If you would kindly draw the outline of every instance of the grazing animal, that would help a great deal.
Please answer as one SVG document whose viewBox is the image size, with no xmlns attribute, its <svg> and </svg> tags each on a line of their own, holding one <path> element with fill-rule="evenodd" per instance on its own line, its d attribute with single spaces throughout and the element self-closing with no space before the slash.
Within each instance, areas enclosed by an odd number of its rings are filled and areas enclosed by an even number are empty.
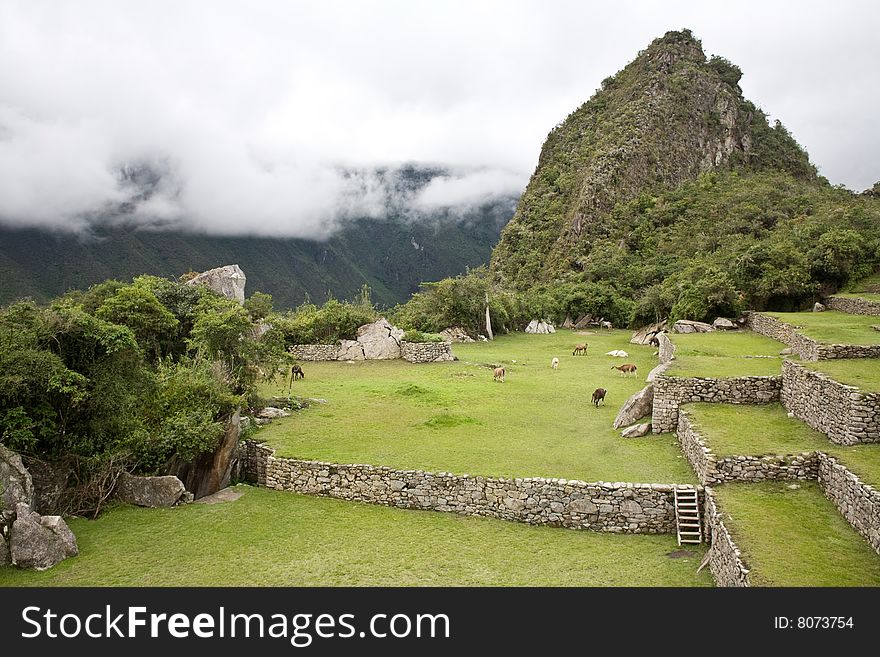
<svg viewBox="0 0 880 657">
<path fill-rule="evenodd" d="M 559 359 L 556 357 L 554 357 L 551 362 L 551 366 L 553 370 L 554 370 L 558 369 L 559 363 Z"/>
<path fill-rule="evenodd" d="M 580 343 L 575 346 L 573 353 L 573 355 L 586 355 L 587 351 L 588 345 L 587 343 Z"/>
<path fill-rule="evenodd" d="M 493 372 L 493 377 L 494 381 L 499 381 L 504 383 L 505 373 L 505 367 L 496 367 Z"/>
<path fill-rule="evenodd" d="M 291 370 L 291 374 L 294 380 L 299 379 L 304 379 L 304 372 L 299 364 L 297 364 L 292 366 Z"/>
<path fill-rule="evenodd" d="M 611 330 L 613 327 L 612 323 L 609 321 L 600 321 L 600 328 L 605 329 Z"/>
<path fill-rule="evenodd" d="M 596 388 L 592 394 L 592 403 L 598 408 L 599 403 L 600 401 L 604 402 L 607 390 L 603 388 Z"/>
<path fill-rule="evenodd" d="M 631 364 L 627 363 L 619 366 L 612 366 L 611 369 L 617 369 L 621 374 L 625 376 L 632 372 L 633 376 L 637 376 L 637 367 L 635 364 Z"/>
</svg>

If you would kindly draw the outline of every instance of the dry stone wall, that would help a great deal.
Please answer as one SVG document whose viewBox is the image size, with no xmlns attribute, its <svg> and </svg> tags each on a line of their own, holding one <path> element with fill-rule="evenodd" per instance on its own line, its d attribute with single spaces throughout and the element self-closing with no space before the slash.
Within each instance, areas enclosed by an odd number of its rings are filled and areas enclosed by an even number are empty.
<svg viewBox="0 0 880 657">
<path fill-rule="evenodd" d="M 744 404 L 758 404 L 778 401 L 782 384 L 782 376 L 753 376 L 729 378 L 689 377 L 675 377 L 662 374 L 655 377 L 652 422 L 654 433 L 674 431 L 678 425 L 679 406 L 684 403 L 693 402 L 706 402 Z"/>
<path fill-rule="evenodd" d="M 344 341 L 343 345 L 318 344 L 292 345 L 289 350 L 293 357 L 299 360 L 308 361 L 365 360 L 364 351 L 360 344 L 355 341 Z M 448 342 L 429 342 L 417 343 L 401 341 L 400 346 L 401 357 L 410 362 L 417 363 L 452 361 L 456 359 Z"/>
<path fill-rule="evenodd" d="M 617 533 L 675 534 L 673 484 L 591 483 L 574 480 L 537 478 L 510 479 L 428 472 L 358 464 L 345 465 L 289 458 L 277 458 L 270 447 L 248 440 L 242 452 L 243 471 L 247 479 L 258 485 L 270 488 L 403 508 L 433 510 L 539 524 Z"/>
<path fill-rule="evenodd" d="M 705 488 L 704 493 L 704 516 L 707 533 L 711 543 L 708 555 L 708 565 L 717 585 L 724 587 L 751 587 L 749 576 L 750 571 L 743 560 L 741 552 L 731 536 L 722 519 L 722 513 L 711 488 Z"/>
<path fill-rule="evenodd" d="M 880 302 L 868 299 L 860 298 L 830 296 L 824 302 L 827 308 L 841 312 L 852 314 L 872 316 L 880 316 Z"/>
<path fill-rule="evenodd" d="M 330 361 L 337 360 L 340 353 L 340 349 L 339 345 L 320 344 L 306 344 L 302 345 L 294 345 L 289 348 L 289 351 L 296 359 L 304 361 Z"/>
<path fill-rule="evenodd" d="M 785 361 L 783 367 L 783 381 L 781 401 L 789 412 L 812 427 L 828 436 L 833 442 L 846 445 L 880 442 L 880 393 L 865 393 L 855 387 L 842 384 L 826 375 L 791 361 Z"/>
<path fill-rule="evenodd" d="M 753 456 L 739 455 L 718 458 L 707 445 L 704 437 L 685 409 L 680 408 L 677 435 L 683 452 L 703 485 L 713 485 L 728 481 L 749 482 L 757 482 L 769 480 L 814 480 L 818 478 L 818 452 L 803 452 L 798 454 Z"/>
<path fill-rule="evenodd" d="M 456 360 L 451 348 L 450 342 L 415 342 L 401 341 L 401 357 L 406 360 L 413 363 L 443 362 Z"/>
<path fill-rule="evenodd" d="M 859 477 L 847 469 L 836 458 L 819 451 L 819 467 L 818 478 L 825 495 L 831 500 L 846 519 L 871 545 L 874 550 L 880 553 L 880 491 L 861 481 Z"/>
<path fill-rule="evenodd" d="M 878 344 L 872 345 L 828 344 L 818 342 L 798 332 L 797 327 L 772 317 L 756 312 L 750 312 L 747 317 L 747 325 L 751 330 L 786 344 L 803 360 L 808 361 L 863 358 L 880 358 L 880 334 L 878 334 Z"/>
</svg>

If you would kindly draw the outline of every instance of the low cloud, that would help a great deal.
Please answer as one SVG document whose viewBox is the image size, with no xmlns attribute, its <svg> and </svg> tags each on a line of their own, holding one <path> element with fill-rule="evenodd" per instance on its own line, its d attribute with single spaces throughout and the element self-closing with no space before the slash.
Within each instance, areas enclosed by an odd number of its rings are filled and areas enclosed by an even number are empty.
<svg viewBox="0 0 880 657">
<path fill-rule="evenodd" d="M 97 221 L 124 220 L 217 233 L 325 237 L 351 216 L 382 216 L 391 208 L 417 218 L 438 208 L 450 211 L 517 194 L 524 188 L 549 129 L 591 96 L 600 83 L 666 30 L 691 27 L 709 53 L 719 53 L 743 67 L 745 94 L 787 125 L 831 181 L 861 190 L 880 178 L 875 155 L 880 145 L 873 109 L 880 100 L 876 78 L 878 9 L 870 2 L 804 8 L 801 2 L 763 3 L 757 24 L 753 12 L 721 12 L 702 3 L 623 0 L 611 9 L 566 0 L 544 3 L 469 2 L 460 0 L 432 4 L 374 0 L 361 3 L 253 2 L 196 2 L 100 0 L 60 3 L 43 0 L 4 0 L 0 12 L 0 223 L 80 231 Z M 433 179 L 417 190 L 402 187 L 395 174 L 408 162 L 441 163 Z"/>
</svg>

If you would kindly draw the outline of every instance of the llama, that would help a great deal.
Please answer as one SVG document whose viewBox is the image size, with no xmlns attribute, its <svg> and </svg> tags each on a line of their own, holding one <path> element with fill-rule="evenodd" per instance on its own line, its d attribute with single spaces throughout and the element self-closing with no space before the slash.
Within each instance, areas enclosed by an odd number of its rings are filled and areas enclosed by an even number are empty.
<svg viewBox="0 0 880 657">
<path fill-rule="evenodd" d="M 607 393 L 607 390 L 603 388 L 598 388 L 593 391 L 592 397 L 592 403 L 598 408 L 599 403 L 600 401 L 604 403 L 605 397 Z"/>
<path fill-rule="evenodd" d="M 493 381 L 499 381 L 504 384 L 505 374 L 505 367 L 495 367 L 493 373 Z"/>
<path fill-rule="evenodd" d="M 618 366 L 612 366 L 611 369 L 617 369 L 624 377 L 631 372 L 633 376 L 637 376 L 637 365 L 628 363 Z"/>
<path fill-rule="evenodd" d="M 580 343 L 575 346 L 574 350 L 572 355 L 586 355 L 587 351 L 588 345 L 587 343 Z"/>
<path fill-rule="evenodd" d="M 557 370 L 559 365 L 559 360 L 557 357 L 553 357 L 551 362 L 551 366 L 553 370 Z"/>
</svg>

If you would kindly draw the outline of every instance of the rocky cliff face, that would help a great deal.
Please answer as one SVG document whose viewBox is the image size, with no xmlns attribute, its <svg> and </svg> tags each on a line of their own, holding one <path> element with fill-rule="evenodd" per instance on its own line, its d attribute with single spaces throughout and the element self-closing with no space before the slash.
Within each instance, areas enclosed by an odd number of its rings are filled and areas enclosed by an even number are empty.
<svg viewBox="0 0 880 657">
<path fill-rule="evenodd" d="M 706 171 L 735 168 L 749 169 L 776 168 L 802 178 L 815 178 L 816 172 L 803 151 L 780 124 L 771 129 L 764 114 L 744 98 L 738 85 L 742 71 L 726 60 L 715 57 L 707 59 L 698 40 L 688 30 L 668 33 L 654 42 L 618 74 L 605 80 L 597 93 L 549 133 L 536 168 L 512 221 L 507 226 L 493 255 L 492 269 L 497 281 L 521 290 L 539 282 L 564 280 L 579 271 L 593 239 L 605 235 L 604 220 L 618 202 L 631 200 L 643 191 L 672 189 Z"/>
</svg>

